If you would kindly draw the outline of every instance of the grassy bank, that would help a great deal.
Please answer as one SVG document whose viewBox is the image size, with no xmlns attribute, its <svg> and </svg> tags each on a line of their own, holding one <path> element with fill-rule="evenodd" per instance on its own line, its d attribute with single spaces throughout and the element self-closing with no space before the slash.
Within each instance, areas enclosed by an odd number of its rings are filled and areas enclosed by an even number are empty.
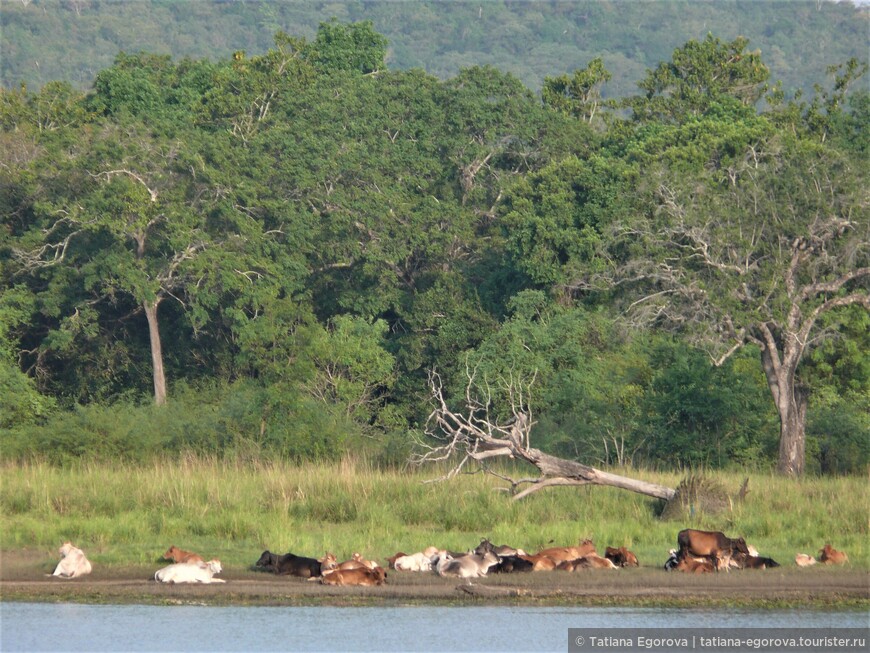
<svg viewBox="0 0 870 653">
<path fill-rule="evenodd" d="M 661 566 L 682 527 L 693 526 L 742 535 L 764 554 L 790 566 L 797 551 L 815 554 L 826 541 L 848 552 L 853 568 L 869 569 L 868 516 L 870 490 L 864 477 L 787 479 L 750 473 L 748 496 L 723 515 L 696 515 L 683 521 L 659 520 L 656 500 L 608 487 L 552 488 L 513 503 L 497 479 L 479 474 L 462 476 L 445 483 L 423 483 L 439 474 L 433 469 L 414 472 L 382 471 L 362 463 L 292 465 L 286 464 L 236 465 L 198 458 L 131 466 L 86 465 L 62 469 L 44 464 L 2 465 L 2 492 L 0 496 L 0 550 L 44 548 L 47 570 L 56 562 L 58 545 L 69 539 L 84 549 L 95 565 L 143 565 L 155 562 L 170 544 L 220 558 L 226 567 L 249 567 L 264 549 L 318 556 L 328 549 L 343 558 L 356 551 L 380 560 L 397 551 L 415 552 L 430 544 L 453 549 L 468 549 L 485 536 L 532 551 L 552 543 L 565 544 L 590 536 L 599 547 L 629 545 L 644 566 Z M 633 470 L 628 475 L 675 487 L 681 475 Z M 713 477 L 735 494 L 745 475 L 716 473 Z"/>
</svg>

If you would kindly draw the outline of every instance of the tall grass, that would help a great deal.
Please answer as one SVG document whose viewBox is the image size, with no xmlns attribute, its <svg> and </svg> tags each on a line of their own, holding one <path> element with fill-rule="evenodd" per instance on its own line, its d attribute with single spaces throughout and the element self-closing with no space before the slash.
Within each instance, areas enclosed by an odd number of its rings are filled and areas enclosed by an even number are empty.
<svg viewBox="0 0 870 653">
<path fill-rule="evenodd" d="M 462 551 L 476 545 L 483 536 L 532 551 L 550 544 L 567 544 L 590 536 L 602 550 L 605 545 L 629 545 L 647 566 L 662 564 L 680 529 L 691 525 L 743 536 L 763 553 L 787 564 L 797 551 L 815 553 L 826 542 L 847 551 L 855 567 L 870 568 L 868 545 L 868 513 L 870 494 L 866 478 L 854 477 L 789 479 L 759 474 L 749 475 L 749 496 L 723 515 L 698 515 L 680 522 L 659 520 L 657 500 L 608 487 L 551 488 L 515 503 L 501 488 L 501 481 L 488 475 L 464 475 L 442 483 L 427 483 L 441 473 L 433 469 L 411 472 L 381 470 L 359 461 L 297 465 L 284 463 L 235 464 L 199 456 L 169 462 L 114 466 L 90 464 L 61 468 L 43 463 L 3 464 L 0 498 L 0 550 L 41 546 L 52 559 L 59 544 L 68 539 L 85 549 L 93 560 L 105 564 L 152 564 L 170 544 L 220 557 L 224 564 L 250 566 L 264 549 L 318 556 L 328 549 L 343 558 L 356 551 L 381 560 L 397 551 L 415 552 L 431 544 Z M 674 487 L 679 481 L 679 474 L 632 470 L 627 474 Z M 745 475 L 714 473 L 715 479 L 735 494 Z"/>
</svg>

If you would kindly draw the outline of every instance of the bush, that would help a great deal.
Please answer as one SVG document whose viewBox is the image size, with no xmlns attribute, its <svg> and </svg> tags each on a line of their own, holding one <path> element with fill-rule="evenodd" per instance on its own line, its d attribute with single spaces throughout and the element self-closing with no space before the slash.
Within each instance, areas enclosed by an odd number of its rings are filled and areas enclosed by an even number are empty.
<svg viewBox="0 0 870 653">
<path fill-rule="evenodd" d="M 866 473 L 870 466 L 870 439 L 867 434 L 870 433 L 870 416 L 843 401 L 841 405 L 826 407 L 809 412 L 807 430 L 807 469 L 828 474 Z"/>
</svg>

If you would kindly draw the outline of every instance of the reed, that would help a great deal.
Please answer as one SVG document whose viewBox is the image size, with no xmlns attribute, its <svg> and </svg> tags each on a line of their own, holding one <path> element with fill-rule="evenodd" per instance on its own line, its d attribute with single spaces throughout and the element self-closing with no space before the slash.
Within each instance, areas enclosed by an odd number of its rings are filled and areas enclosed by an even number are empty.
<svg viewBox="0 0 870 653">
<path fill-rule="evenodd" d="M 264 549 L 318 556 L 329 549 L 342 559 L 356 551 L 380 560 L 400 550 L 411 553 L 432 544 L 459 551 L 474 547 L 482 537 L 534 551 L 545 546 L 568 544 L 590 536 L 602 551 L 605 545 L 625 545 L 635 550 L 643 566 L 662 565 L 681 528 L 692 526 L 743 536 L 763 554 L 790 565 L 796 552 L 816 553 L 826 541 L 848 552 L 853 567 L 870 569 L 868 526 L 870 489 L 864 477 L 820 477 L 792 480 L 757 473 L 749 474 L 749 495 L 719 515 L 697 514 L 683 521 L 660 520 L 657 500 L 608 487 L 551 488 L 514 503 L 496 478 L 481 474 L 463 475 L 442 483 L 430 482 L 442 472 L 433 468 L 409 471 L 379 469 L 362 460 L 297 465 L 286 463 L 235 463 L 189 455 L 178 460 L 139 464 L 103 465 L 94 463 L 60 467 L 38 462 L 0 465 L 0 549 L 44 548 L 47 559 L 54 560 L 59 543 L 72 539 L 97 564 L 151 564 L 172 544 L 219 558 L 227 565 L 250 566 Z M 680 474 L 630 469 L 624 473 L 674 487 L 680 481 Z M 715 472 L 710 475 L 735 495 L 746 474 Z"/>
</svg>

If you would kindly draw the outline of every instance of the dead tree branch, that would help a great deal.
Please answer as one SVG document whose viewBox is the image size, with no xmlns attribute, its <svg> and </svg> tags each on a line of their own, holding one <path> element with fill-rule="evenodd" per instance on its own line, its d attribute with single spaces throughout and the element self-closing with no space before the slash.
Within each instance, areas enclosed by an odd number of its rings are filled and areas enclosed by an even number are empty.
<svg viewBox="0 0 870 653">
<path fill-rule="evenodd" d="M 492 414 L 492 390 L 487 381 L 477 381 L 477 368 L 467 368 L 466 412 L 456 412 L 449 407 L 444 396 L 442 381 L 437 372 L 430 372 L 429 383 L 434 408 L 427 421 L 426 433 L 431 442 L 420 442 L 421 452 L 413 456 L 411 462 L 418 465 L 451 460 L 460 460 L 440 480 L 447 480 L 455 476 L 472 460 L 480 463 L 501 456 L 524 461 L 537 468 L 541 477 L 515 480 L 501 474 L 485 470 L 511 483 L 515 501 L 544 488 L 561 485 L 608 485 L 667 500 L 675 495 L 674 489 L 606 472 L 578 462 L 550 455 L 530 446 L 530 432 L 535 423 L 531 416 L 530 391 L 534 378 L 526 380 L 518 376 L 500 380 L 502 389 L 509 398 L 512 416 L 501 423 L 496 421 Z M 529 483 L 529 488 L 517 492 L 519 485 Z"/>
</svg>

